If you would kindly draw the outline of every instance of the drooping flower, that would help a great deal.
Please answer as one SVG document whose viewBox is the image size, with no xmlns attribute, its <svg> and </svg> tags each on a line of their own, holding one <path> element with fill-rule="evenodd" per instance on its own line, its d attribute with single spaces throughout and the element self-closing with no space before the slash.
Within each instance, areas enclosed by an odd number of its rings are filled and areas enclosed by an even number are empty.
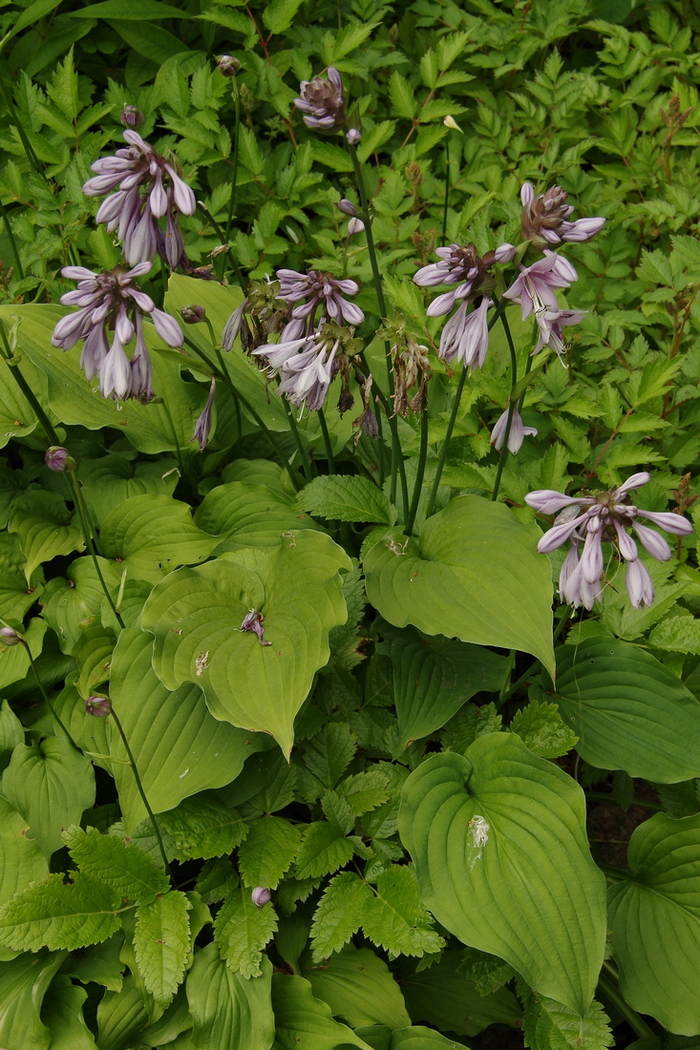
<svg viewBox="0 0 700 1050">
<path fill-rule="evenodd" d="M 355 281 L 347 279 L 338 280 L 325 272 L 311 270 L 306 273 L 285 269 L 281 269 L 275 272 L 280 284 L 278 297 L 289 304 L 299 303 L 292 309 L 292 319 L 309 319 L 309 326 L 320 324 L 329 319 L 354 325 L 360 324 L 364 319 L 364 314 L 360 308 L 343 297 L 343 295 L 356 295 L 360 288 Z M 320 307 L 320 315 L 316 319 L 316 312 Z"/>
<path fill-rule="evenodd" d="M 477 307 L 467 314 L 468 302 L 463 302 L 445 325 L 442 332 L 438 353 L 443 360 L 450 362 L 456 359 L 465 367 L 481 368 L 488 352 L 488 333 L 487 312 L 493 303 L 485 295 Z"/>
<path fill-rule="evenodd" d="M 197 207 L 194 193 L 181 178 L 173 164 L 154 150 L 134 129 L 123 132 L 129 148 L 117 150 L 115 156 L 98 159 L 91 167 L 97 174 L 84 183 L 83 192 L 90 197 L 110 194 L 101 204 L 96 217 L 97 223 L 105 223 L 109 232 L 116 230 L 122 243 L 125 259 L 132 266 L 152 259 L 159 253 L 173 269 L 181 263 L 184 249 L 177 219 L 179 214 L 192 215 Z M 166 216 L 166 231 L 162 231 L 158 220 Z"/>
<path fill-rule="evenodd" d="M 548 245 L 557 245 L 563 241 L 580 242 L 589 240 L 601 230 L 606 220 L 600 217 L 579 219 L 573 222 L 569 221 L 569 217 L 575 209 L 568 204 L 568 192 L 555 185 L 542 194 L 535 196 L 534 187 L 526 181 L 521 188 L 521 200 L 523 205 L 522 222 L 522 236 L 538 247 L 544 247 Z"/>
<path fill-rule="evenodd" d="M 552 490 L 537 490 L 524 497 L 527 504 L 543 514 L 558 513 L 553 526 L 540 540 L 537 548 L 540 553 L 549 553 L 569 540 L 571 545 L 560 573 L 559 588 L 562 599 L 575 606 L 582 605 L 589 609 L 600 596 L 604 563 L 602 541 L 611 542 L 622 560 L 627 563 L 626 587 L 632 605 L 636 608 L 652 604 L 654 597 L 654 587 L 646 566 L 639 560 L 637 545 L 626 529 L 632 528 L 642 546 L 650 556 L 659 561 L 667 561 L 673 554 L 665 539 L 647 525 L 636 520 L 641 516 L 668 533 L 686 536 L 694 530 L 692 524 L 679 514 L 671 512 L 653 512 L 644 510 L 632 504 L 629 493 L 647 483 L 651 476 L 648 472 L 638 472 L 618 487 L 590 496 L 574 497 Z"/>
<path fill-rule="evenodd" d="M 307 335 L 298 335 L 295 330 L 300 321 L 292 321 L 284 329 L 278 343 L 265 344 L 252 350 L 251 354 L 267 361 L 266 370 L 269 376 L 279 376 L 278 395 L 285 395 L 292 405 L 316 411 L 323 406 L 331 383 L 341 370 L 346 376 L 350 361 L 357 353 L 361 345 L 359 340 L 353 338 L 352 331 L 333 322 L 327 322 Z M 351 406 L 345 402 L 341 391 L 341 412 Z"/>
<path fill-rule="evenodd" d="M 458 302 L 471 299 L 484 290 L 489 291 L 493 289 L 493 280 L 488 273 L 489 268 L 495 263 L 507 262 L 512 260 L 515 249 L 513 245 L 506 243 L 493 250 L 486 253 L 483 257 L 479 256 L 473 242 L 465 246 L 454 244 L 436 249 L 436 254 L 440 256 L 440 262 L 427 265 L 418 270 L 413 279 L 415 283 L 421 287 L 432 287 L 444 284 L 455 284 L 457 287 L 433 300 L 427 309 L 428 317 L 441 316 L 449 312 Z"/>
<path fill-rule="evenodd" d="M 151 264 L 144 261 L 126 272 L 122 266 L 99 274 L 80 266 L 63 268 L 62 275 L 78 282 L 78 288 L 61 296 L 61 304 L 80 307 L 77 311 L 62 318 L 55 327 L 51 343 L 67 352 L 80 340 L 84 340 L 80 364 L 89 382 L 97 374 L 103 396 L 123 400 L 132 397 L 148 401 L 152 396 L 150 359 L 144 337 L 143 317 L 150 317 L 159 335 L 169 347 L 178 348 L 183 345 L 184 337 L 180 326 L 170 315 L 156 308 L 151 298 L 138 287 L 134 279 L 150 271 Z M 135 337 L 135 347 L 130 361 L 124 349 Z"/>
<path fill-rule="evenodd" d="M 193 441 L 197 440 L 200 447 L 200 451 L 204 451 L 208 443 L 212 424 L 212 411 L 216 387 L 216 379 L 212 378 L 208 397 L 205 407 L 199 417 L 195 427 L 194 436 L 189 440 Z"/>
<path fill-rule="evenodd" d="M 528 267 L 520 266 L 520 275 L 505 293 L 504 297 L 521 304 L 523 321 L 532 314 L 538 315 L 546 310 L 559 311 L 559 306 L 555 292 L 558 289 L 568 288 L 578 275 L 570 262 L 555 252 L 545 250 L 544 256 Z"/>
<path fill-rule="evenodd" d="M 304 114 L 303 119 L 306 125 L 317 130 L 331 130 L 345 122 L 345 99 L 341 76 L 335 68 L 329 67 L 327 71 L 328 79 L 318 76 L 311 81 L 301 81 L 300 86 L 300 96 L 294 99 L 294 106 Z"/>
<path fill-rule="evenodd" d="M 536 436 L 538 432 L 537 428 L 524 426 L 522 418 L 516 406 L 513 411 L 507 447 L 511 454 L 516 455 L 519 451 L 526 436 Z M 499 418 L 492 430 L 489 443 L 498 450 L 502 448 L 505 438 L 509 411 L 507 408 Z"/>
<path fill-rule="evenodd" d="M 579 310 L 558 310 L 546 309 L 534 315 L 539 331 L 538 341 L 532 354 L 536 354 L 545 346 L 549 346 L 560 357 L 565 353 L 567 343 L 563 333 L 563 327 L 579 324 L 587 312 Z"/>
</svg>

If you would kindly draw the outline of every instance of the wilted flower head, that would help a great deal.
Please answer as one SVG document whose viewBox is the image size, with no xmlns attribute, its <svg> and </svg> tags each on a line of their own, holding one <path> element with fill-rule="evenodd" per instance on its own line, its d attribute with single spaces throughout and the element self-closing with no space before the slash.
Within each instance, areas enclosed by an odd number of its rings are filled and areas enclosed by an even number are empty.
<svg viewBox="0 0 700 1050">
<path fill-rule="evenodd" d="M 422 410 L 424 403 L 426 386 L 431 374 L 427 347 L 418 343 L 401 331 L 392 347 L 393 355 L 394 392 L 393 401 L 394 415 L 407 416 L 409 412 L 418 412 Z M 409 400 L 408 391 L 417 386 L 417 392 Z"/>
<path fill-rule="evenodd" d="M 427 310 L 428 316 L 441 316 L 449 312 L 459 301 L 471 299 L 485 291 L 492 291 L 494 283 L 488 271 L 492 264 L 511 261 L 515 251 L 514 246 L 506 243 L 480 257 L 474 244 L 470 243 L 465 246 L 454 244 L 436 249 L 436 254 L 440 256 L 440 262 L 426 265 L 417 272 L 412 280 L 421 287 L 431 287 L 443 284 L 456 284 L 456 288 L 439 296 L 431 302 Z"/>
<path fill-rule="evenodd" d="M 200 447 L 200 451 L 204 451 L 208 443 L 212 424 L 212 411 L 216 387 L 216 379 L 212 377 L 208 398 L 205 407 L 199 417 L 195 429 L 193 437 L 189 440 L 193 441 L 197 440 Z"/>
<path fill-rule="evenodd" d="M 95 696 L 86 700 L 84 706 L 86 713 L 96 717 L 106 717 L 111 714 L 112 708 L 109 698 L 99 696 Z"/>
<path fill-rule="evenodd" d="M 522 446 L 525 436 L 536 436 L 538 432 L 537 428 L 524 426 L 523 421 L 516 406 L 513 410 L 510 430 L 507 445 L 509 451 L 512 455 L 516 455 Z M 509 411 L 507 408 L 500 417 L 493 428 L 490 438 L 490 442 L 498 451 L 502 448 L 505 438 Z"/>
<path fill-rule="evenodd" d="M 62 275 L 79 283 L 77 289 L 61 296 L 61 304 L 79 307 L 78 311 L 65 316 L 56 324 L 52 337 L 52 344 L 65 350 L 71 349 L 80 339 L 84 340 L 80 365 L 89 381 L 98 374 L 102 395 L 121 400 L 131 397 L 147 401 L 152 397 L 150 360 L 143 333 L 143 319 L 146 315 L 152 320 L 158 334 L 169 347 L 180 348 L 185 338 L 178 324 L 169 314 L 156 308 L 151 298 L 139 289 L 134 279 L 150 271 L 151 263 L 144 262 L 127 271 L 120 267 L 98 274 L 80 266 L 63 268 Z M 126 355 L 125 348 L 135 337 L 136 341 L 131 360 Z"/>
<path fill-rule="evenodd" d="M 535 196 L 533 185 L 526 181 L 521 188 L 521 199 L 523 204 L 522 227 L 522 236 L 538 247 L 558 244 L 563 241 L 578 242 L 589 240 L 601 230 L 606 220 L 602 218 L 583 218 L 573 222 L 567 221 L 575 208 L 567 204 L 568 192 L 555 185 L 542 194 Z"/>
<path fill-rule="evenodd" d="M 320 324 L 329 319 L 354 325 L 360 324 L 364 319 L 364 314 L 360 308 L 343 297 L 343 295 L 355 295 L 360 288 L 355 281 L 347 279 L 339 280 L 324 272 L 311 270 L 306 273 L 285 269 L 281 269 L 275 272 L 281 286 L 277 297 L 290 304 L 299 303 L 292 310 L 292 319 L 309 319 L 309 327 L 316 323 Z M 316 321 L 316 312 L 320 307 L 320 315 Z"/>
<path fill-rule="evenodd" d="M 342 124 L 345 119 L 345 100 L 341 76 L 334 67 L 328 67 L 328 79 L 318 76 L 311 81 L 301 81 L 300 86 L 300 97 L 294 99 L 294 106 L 304 114 L 303 119 L 306 126 L 319 130 L 330 130 Z"/>
<path fill-rule="evenodd" d="M 45 452 L 45 462 L 47 467 L 54 472 L 66 472 L 76 467 L 76 462 L 69 454 L 66 448 L 59 446 L 52 446 Z"/>
<path fill-rule="evenodd" d="M 264 906 L 271 901 L 271 895 L 270 890 L 264 887 L 255 887 L 251 893 L 251 902 L 259 908 L 265 907 Z"/>
<path fill-rule="evenodd" d="M 555 290 L 569 287 L 571 283 L 577 279 L 576 271 L 569 261 L 554 252 L 545 250 L 544 256 L 529 267 L 520 266 L 520 275 L 503 296 L 521 304 L 523 321 L 533 313 L 537 316 L 546 310 L 559 311 Z"/>
<path fill-rule="evenodd" d="M 258 638 L 261 645 L 266 646 L 271 646 L 270 642 L 264 640 L 264 626 L 263 628 L 264 617 L 262 613 L 257 610 L 251 609 L 244 618 L 241 624 L 240 630 L 244 632 L 254 632 Z"/>
<path fill-rule="evenodd" d="M 123 245 L 124 256 L 130 265 L 152 260 L 159 253 L 172 268 L 178 267 L 183 257 L 183 242 L 177 223 L 178 213 L 192 215 L 197 207 L 194 193 L 181 178 L 174 165 L 159 154 L 133 130 L 125 130 L 124 136 L 129 148 L 116 150 L 116 156 L 98 159 L 91 167 L 97 174 L 84 184 L 83 191 L 87 196 L 101 196 L 110 193 L 99 209 L 96 218 L 97 223 L 106 223 L 109 232 L 116 230 Z M 166 218 L 165 234 L 161 229 L 157 219 Z"/>
<path fill-rule="evenodd" d="M 134 129 L 140 127 L 144 122 L 144 117 L 142 112 L 135 106 L 127 104 L 123 108 L 120 114 L 120 122 L 124 127 Z"/>
<path fill-rule="evenodd" d="M 649 512 L 631 504 L 629 493 L 647 483 L 651 476 L 646 472 L 638 472 L 618 487 L 591 496 L 574 498 L 553 490 L 534 491 L 524 498 L 528 505 L 545 514 L 558 513 L 553 526 L 538 542 L 539 553 L 550 553 L 569 539 L 571 546 L 561 570 L 559 584 L 561 599 L 575 606 L 582 605 L 589 609 L 600 596 L 604 564 L 602 541 L 609 541 L 614 545 L 621 559 L 627 563 L 626 586 L 631 603 L 636 608 L 653 604 L 654 589 L 650 574 L 638 557 L 637 545 L 626 530 L 631 527 L 648 555 L 660 561 L 668 560 L 673 555 L 667 541 L 652 529 L 638 521 L 639 516 L 646 519 L 665 531 L 678 535 L 687 535 L 694 529 L 687 519 L 673 512 Z"/>
</svg>

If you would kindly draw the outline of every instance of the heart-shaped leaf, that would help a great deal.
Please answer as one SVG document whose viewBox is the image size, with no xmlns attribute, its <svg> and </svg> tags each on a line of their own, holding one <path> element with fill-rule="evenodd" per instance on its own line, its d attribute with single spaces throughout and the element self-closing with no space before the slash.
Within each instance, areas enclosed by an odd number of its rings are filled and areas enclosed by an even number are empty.
<svg viewBox="0 0 700 1050">
<path fill-rule="evenodd" d="M 562 716 L 580 738 L 575 748 L 584 760 L 601 769 L 624 770 L 632 777 L 641 777 L 660 783 L 675 783 L 700 776 L 700 756 L 697 745 L 700 734 L 700 703 L 680 680 L 656 659 L 633 644 L 618 640 L 598 637 L 585 640 L 577 645 L 564 645 L 557 650 L 558 677 L 555 698 Z"/>
<path fill-rule="evenodd" d="M 39 490 L 31 490 L 14 501 L 9 520 L 9 531 L 18 535 L 21 548 L 26 560 L 24 572 L 28 582 L 37 567 L 59 555 L 64 555 L 83 548 L 84 543 L 79 525 L 71 521 L 72 515 L 62 497 L 56 493 Z"/>
<path fill-rule="evenodd" d="M 549 670 L 555 666 L 552 645 L 552 587 L 549 560 L 536 552 L 539 529 L 520 523 L 506 506 L 475 496 L 459 496 L 420 527 L 419 542 L 405 537 L 398 528 L 374 531 L 366 542 L 363 553 L 368 599 L 388 622 L 400 628 L 410 623 L 429 635 L 440 634 L 467 642 L 518 649 L 535 655 Z"/>
<path fill-rule="evenodd" d="M 156 636 L 153 665 L 161 681 L 173 691 L 186 682 L 201 685 L 213 716 L 242 728 L 270 732 L 287 754 L 292 750 L 294 717 L 306 698 L 315 673 L 329 658 L 328 632 L 347 618 L 340 573 L 352 567 L 347 555 L 326 535 L 308 530 L 283 537 L 277 549 L 238 551 L 195 569 L 183 569 L 170 575 L 154 589 L 144 608 L 142 625 Z M 264 638 L 260 640 L 253 629 L 242 630 L 244 620 L 253 609 L 264 617 Z"/>
<path fill-rule="evenodd" d="M 124 501 L 134 496 L 147 494 L 172 496 L 178 480 L 175 460 L 163 456 L 156 460 L 133 460 L 130 456 L 111 454 L 97 459 L 85 459 L 80 461 L 79 474 L 86 505 L 99 528 L 108 514 Z"/>
<path fill-rule="evenodd" d="M 585 801 L 580 787 L 558 767 L 533 755 L 515 735 L 495 733 L 476 739 L 464 756 L 448 751 L 425 760 L 404 784 L 399 820 L 400 838 L 413 857 L 424 903 L 444 926 L 466 944 L 502 958 L 514 967 L 534 989 L 573 1008 L 583 1017 L 594 993 L 603 957 L 606 923 L 603 875 L 591 861 L 585 830 Z"/>
<path fill-rule="evenodd" d="M 637 1010 L 655 1017 L 672 1032 L 683 1035 L 696 1035 L 700 1030 L 700 876 L 700 814 L 676 820 L 659 813 L 639 826 L 632 835 L 628 849 L 628 863 L 632 874 L 609 889 L 609 913 L 615 957 L 620 969 L 620 988 L 627 1002 Z"/>
<path fill-rule="evenodd" d="M 320 530 L 320 526 L 295 506 L 293 500 L 280 489 L 273 494 L 269 487 L 245 482 L 233 482 L 216 487 L 209 492 L 195 514 L 194 519 L 199 528 L 210 534 L 227 534 L 217 549 L 217 553 L 248 547 L 277 547 L 282 533 L 305 528 Z"/>
</svg>

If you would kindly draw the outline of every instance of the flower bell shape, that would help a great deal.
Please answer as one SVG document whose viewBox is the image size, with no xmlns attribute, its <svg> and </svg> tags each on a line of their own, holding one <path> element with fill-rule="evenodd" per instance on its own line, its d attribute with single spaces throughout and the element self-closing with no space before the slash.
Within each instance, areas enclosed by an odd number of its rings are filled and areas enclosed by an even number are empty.
<svg viewBox="0 0 700 1050">
<path fill-rule="evenodd" d="M 454 244 L 436 249 L 436 254 L 441 257 L 439 262 L 426 265 L 417 271 L 413 279 L 419 287 L 430 287 L 446 284 L 453 284 L 457 286 L 452 290 L 439 296 L 431 302 L 427 310 L 428 316 L 434 317 L 446 314 L 458 303 L 475 298 L 482 290 L 492 290 L 493 282 L 487 272 L 493 264 L 511 261 L 515 251 L 514 246 L 507 243 L 500 245 L 497 249 L 487 252 L 483 257 L 479 256 L 473 242 L 463 246 Z"/>
<path fill-rule="evenodd" d="M 572 282 L 577 280 L 577 272 L 570 262 L 555 252 L 545 250 L 543 257 L 528 267 L 520 266 L 520 274 L 510 288 L 503 293 L 504 297 L 521 305 L 522 319 L 525 320 L 534 313 L 536 317 L 547 310 L 559 312 L 559 304 L 555 293 L 557 289 L 568 288 Z"/>
<path fill-rule="evenodd" d="M 512 414 L 511 426 L 507 446 L 510 453 L 515 456 L 521 449 L 525 436 L 536 436 L 538 432 L 537 428 L 525 426 L 516 406 Z M 503 447 L 506 431 L 509 411 L 507 408 L 500 417 L 493 428 L 490 438 L 490 444 L 499 450 Z"/>
<path fill-rule="evenodd" d="M 523 205 L 522 222 L 522 232 L 523 238 L 530 241 L 537 247 L 544 247 L 565 242 L 581 242 L 589 240 L 601 230 L 606 221 L 603 217 L 584 218 L 571 222 L 569 217 L 575 209 L 568 204 L 568 192 L 558 186 L 551 187 L 543 194 L 535 196 L 534 187 L 526 181 L 521 188 L 521 200 Z"/>
<path fill-rule="evenodd" d="M 590 496 L 574 497 L 552 490 L 540 490 L 529 493 L 525 498 L 526 503 L 541 513 L 558 515 L 553 526 L 540 540 L 537 548 L 540 553 L 549 553 L 569 541 L 570 547 L 560 573 L 559 587 L 562 600 L 576 606 L 583 606 L 590 610 L 601 595 L 604 564 L 602 541 L 610 541 L 627 566 L 625 583 L 631 604 L 636 608 L 651 605 L 654 599 L 654 587 L 646 566 L 639 560 L 637 545 L 627 531 L 630 527 L 648 554 L 659 562 L 671 559 L 672 551 L 665 539 L 638 518 L 643 518 L 667 532 L 677 535 L 689 535 L 693 530 L 692 524 L 679 514 L 671 512 L 653 512 L 644 510 L 632 504 L 629 493 L 647 483 L 651 476 L 648 472 L 638 472 L 618 487 Z"/>
<path fill-rule="evenodd" d="M 359 287 L 355 281 L 348 279 L 337 279 L 328 273 L 314 270 L 303 273 L 287 269 L 281 269 L 275 272 L 280 285 L 279 298 L 293 306 L 291 315 L 293 319 L 311 319 L 311 324 L 321 324 L 330 318 L 340 324 L 358 325 L 364 321 L 364 314 L 361 309 L 343 296 L 357 294 Z M 316 312 L 320 311 L 317 319 Z"/>
<path fill-rule="evenodd" d="M 310 81 L 301 81 L 300 86 L 300 96 L 294 99 L 294 105 L 303 115 L 304 123 L 311 128 L 323 131 L 329 131 L 343 124 L 345 120 L 345 98 L 341 76 L 335 68 L 329 66 L 327 79 L 319 76 Z"/>
</svg>

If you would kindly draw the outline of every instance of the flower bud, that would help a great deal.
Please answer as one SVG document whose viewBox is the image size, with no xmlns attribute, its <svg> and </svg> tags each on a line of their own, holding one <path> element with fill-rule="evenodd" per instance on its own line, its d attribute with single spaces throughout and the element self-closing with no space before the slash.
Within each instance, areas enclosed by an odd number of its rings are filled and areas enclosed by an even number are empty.
<svg viewBox="0 0 700 1050">
<path fill-rule="evenodd" d="M 76 464 L 74 459 L 70 456 L 66 448 L 59 446 L 52 446 L 45 452 L 45 462 L 47 467 L 55 472 L 66 472 L 75 468 Z"/>
<path fill-rule="evenodd" d="M 345 198 L 343 198 L 338 202 L 336 206 L 343 214 L 354 217 L 358 214 L 357 209 L 351 201 Z"/>
<path fill-rule="evenodd" d="M 261 887 L 255 887 L 251 893 L 251 901 L 259 908 L 265 907 L 264 906 L 271 901 L 271 894 L 268 888 Z"/>
<path fill-rule="evenodd" d="M 109 698 L 98 696 L 93 696 L 85 701 L 84 705 L 86 713 L 96 717 L 106 717 L 110 715 L 112 708 Z"/>
<path fill-rule="evenodd" d="M 361 132 L 355 128 L 351 128 L 346 134 L 346 139 L 349 145 L 355 146 L 359 144 L 361 140 Z"/>
<path fill-rule="evenodd" d="M 235 77 L 240 70 L 242 64 L 235 57 L 228 55 L 223 55 L 218 58 L 218 68 L 221 74 L 226 77 Z"/>
<path fill-rule="evenodd" d="M 10 627 L 2 627 L 0 630 L 0 644 L 7 646 L 13 646 L 21 642 L 21 638 L 17 631 Z"/>
<path fill-rule="evenodd" d="M 463 131 L 451 115 L 446 115 L 443 120 L 443 125 L 452 130 Z"/>
<path fill-rule="evenodd" d="M 365 230 L 365 224 L 358 217 L 354 217 L 349 220 L 347 230 L 348 236 L 352 236 Z"/>
<path fill-rule="evenodd" d="M 140 127 L 144 122 L 144 117 L 142 112 L 136 107 L 132 105 L 125 105 L 122 110 L 120 116 L 120 122 L 124 127 L 132 129 Z"/>
<path fill-rule="evenodd" d="M 204 321 L 206 315 L 206 311 L 204 307 L 200 305 L 191 305 L 181 309 L 180 313 L 184 322 L 188 324 L 196 324 Z"/>
</svg>

